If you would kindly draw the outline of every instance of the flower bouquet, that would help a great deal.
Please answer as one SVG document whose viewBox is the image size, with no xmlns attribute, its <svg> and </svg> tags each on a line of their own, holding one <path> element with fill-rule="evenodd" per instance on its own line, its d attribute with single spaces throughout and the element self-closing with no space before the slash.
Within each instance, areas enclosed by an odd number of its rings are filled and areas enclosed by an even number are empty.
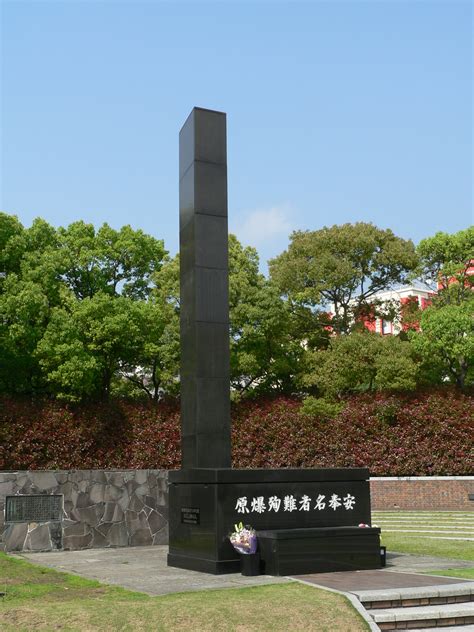
<svg viewBox="0 0 474 632">
<path fill-rule="evenodd" d="M 257 545 L 257 538 L 256 531 L 249 526 L 244 526 L 242 522 L 234 525 L 235 531 L 229 535 L 230 542 L 237 551 L 242 554 L 247 555 L 256 553 Z"/>
</svg>

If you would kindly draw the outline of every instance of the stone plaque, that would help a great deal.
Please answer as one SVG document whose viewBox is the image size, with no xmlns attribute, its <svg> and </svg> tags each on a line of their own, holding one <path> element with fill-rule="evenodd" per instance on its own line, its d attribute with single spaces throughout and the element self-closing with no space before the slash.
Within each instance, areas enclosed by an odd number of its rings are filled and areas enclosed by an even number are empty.
<svg viewBox="0 0 474 632">
<path fill-rule="evenodd" d="M 19 495 L 15 496 L 7 496 L 5 508 L 5 522 L 39 522 L 60 521 L 62 516 L 62 511 L 63 499 L 62 495 Z"/>
<path fill-rule="evenodd" d="M 200 508 L 195 508 L 185 507 L 181 509 L 181 524 L 189 524 L 200 525 Z"/>
</svg>

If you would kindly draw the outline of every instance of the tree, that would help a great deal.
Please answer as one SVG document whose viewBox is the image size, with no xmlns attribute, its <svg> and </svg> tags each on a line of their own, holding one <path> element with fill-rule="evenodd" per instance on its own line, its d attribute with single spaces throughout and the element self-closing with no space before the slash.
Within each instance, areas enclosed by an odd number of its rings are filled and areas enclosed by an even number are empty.
<svg viewBox="0 0 474 632">
<path fill-rule="evenodd" d="M 423 240 L 418 244 L 417 251 L 420 258 L 420 263 L 417 273 L 429 281 L 438 283 L 438 294 L 435 300 L 438 304 L 454 303 L 459 304 L 466 299 L 474 288 L 474 276 L 472 272 L 474 265 L 474 225 L 451 235 L 440 232 L 433 236 Z"/>
<path fill-rule="evenodd" d="M 54 243 L 55 229 L 41 219 L 35 220 L 29 229 L 25 229 L 15 216 L 0 213 L 0 391 L 28 393 L 41 392 L 44 387 L 44 382 L 38 362 L 34 355 L 34 351 L 45 330 L 52 307 L 58 304 L 60 283 L 55 270 L 51 271 L 44 265 L 38 270 L 39 264 L 47 247 Z"/>
<path fill-rule="evenodd" d="M 303 380 L 304 384 L 309 387 L 316 387 L 320 393 L 329 398 L 336 398 L 353 392 L 383 390 L 391 391 L 412 390 L 416 387 L 419 369 L 410 344 L 393 336 L 383 336 L 365 331 L 364 333 L 352 333 L 346 336 L 332 337 L 328 348 L 324 350 L 317 350 L 309 354 L 310 360 L 309 369 Z"/>
<path fill-rule="evenodd" d="M 416 249 L 421 260 L 417 273 L 429 281 L 436 282 L 438 286 L 437 295 L 433 297 L 432 305 L 420 314 L 420 331 L 408 334 L 414 347 L 424 360 L 425 365 L 435 367 L 440 379 L 452 381 L 461 389 L 473 381 L 474 343 L 474 277 L 472 273 L 474 266 L 474 226 L 450 235 L 440 231 L 432 237 L 422 240 Z"/>
<path fill-rule="evenodd" d="M 250 392 L 287 392 L 294 389 L 294 377 L 301 369 L 301 359 L 304 351 L 300 343 L 301 339 L 293 335 L 295 322 L 287 306 L 281 299 L 277 288 L 267 280 L 259 271 L 259 259 L 255 248 L 242 246 L 234 235 L 229 235 L 229 293 L 230 315 L 231 383 L 234 390 L 239 393 Z"/>
<path fill-rule="evenodd" d="M 23 253 L 23 249 L 20 245 L 24 229 L 16 216 L 7 215 L 6 213 L 0 212 L 0 291 L 3 279 L 6 277 L 7 273 L 19 271 L 21 258 Z"/>
<path fill-rule="evenodd" d="M 179 311 L 180 292 L 179 287 L 179 255 L 173 258 L 166 260 L 162 268 L 153 274 L 153 288 L 146 302 L 141 302 L 148 324 L 148 333 L 140 356 L 139 367 L 131 367 L 123 366 L 120 375 L 127 380 L 150 398 L 155 401 L 161 398 L 163 394 L 176 396 L 179 392 L 180 334 Z"/>
<path fill-rule="evenodd" d="M 315 231 L 297 231 L 292 234 L 289 249 L 270 261 L 270 273 L 273 280 L 292 305 L 310 307 L 308 313 L 318 315 L 318 308 L 330 306 L 335 314 L 330 324 L 334 332 L 346 334 L 352 329 L 361 310 L 365 310 L 370 299 L 378 292 L 389 288 L 396 283 L 403 283 L 418 262 L 413 242 L 395 236 L 390 229 L 382 230 L 371 224 L 359 223 L 328 227 Z"/>
<path fill-rule="evenodd" d="M 417 251 L 420 258 L 420 263 L 417 273 L 429 281 L 438 283 L 439 289 L 435 302 L 439 304 L 453 303 L 458 304 L 468 298 L 474 288 L 474 276 L 472 272 L 474 265 L 474 225 L 466 229 L 453 234 L 438 232 L 432 237 L 422 240 L 417 247 Z"/>
<path fill-rule="evenodd" d="M 71 293 L 62 306 L 54 309 L 49 323 L 36 351 L 47 380 L 53 387 L 59 398 L 76 401 L 86 397 L 106 399 L 110 396 L 112 377 L 127 366 L 132 372 L 144 357 L 154 315 L 157 323 L 161 322 L 160 315 L 153 313 L 148 305 L 123 296 L 115 297 L 103 292 L 98 292 L 93 297 L 78 301 Z"/>
<path fill-rule="evenodd" d="M 229 292 L 231 385 L 235 393 L 266 392 L 292 390 L 295 373 L 300 370 L 300 357 L 304 353 L 299 340 L 291 335 L 291 315 L 276 290 L 259 271 L 259 260 L 255 249 L 242 246 L 234 235 L 229 235 Z M 154 351 L 154 366 L 158 367 L 162 387 L 169 393 L 177 394 L 179 387 L 179 356 L 180 350 L 179 327 L 179 255 L 164 265 L 162 270 L 154 277 L 155 285 L 151 298 L 159 304 L 164 316 L 165 323 L 162 334 Z M 146 371 L 149 376 L 152 368 L 150 356 Z"/>
<path fill-rule="evenodd" d="M 50 304 L 47 295 L 41 286 L 30 281 L 21 281 L 16 274 L 9 273 L 5 280 L 3 291 L 0 295 L 0 391 L 26 393 L 41 391 L 44 385 L 39 364 L 34 355 L 36 348 L 44 333 L 50 314 Z"/>
<path fill-rule="evenodd" d="M 71 399 L 89 396 L 109 396 L 112 378 L 122 369 L 131 380 L 139 370 L 139 363 L 147 360 L 154 343 L 153 337 L 164 327 L 160 307 L 147 300 L 153 286 L 152 277 L 159 272 L 166 254 L 162 242 L 128 226 L 115 230 L 105 224 L 96 231 L 91 224 L 76 222 L 65 228 L 56 229 L 43 220 L 37 218 L 30 228 L 25 229 L 16 218 L 2 213 L 0 221 L 0 389 L 15 392 L 38 393 L 48 389 L 50 393 Z"/>
<path fill-rule="evenodd" d="M 121 295 L 137 300 L 146 298 L 150 293 L 153 275 L 161 268 L 165 254 L 163 242 L 138 230 L 134 230 L 127 225 L 118 230 L 113 229 L 107 224 L 103 224 L 96 232 L 93 225 L 78 221 L 68 227 L 58 229 L 58 237 L 59 263 L 63 279 L 79 299 L 90 298 L 100 291 L 114 296 Z"/>
<path fill-rule="evenodd" d="M 431 306 L 422 312 L 419 332 L 410 332 L 409 336 L 414 348 L 425 359 L 426 363 L 437 363 L 444 367 L 444 376 L 455 383 L 461 389 L 474 381 L 473 369 L 474 365 L 474 297 L 471 293 L 460 305 L 450 303 Z"/>
</svg>

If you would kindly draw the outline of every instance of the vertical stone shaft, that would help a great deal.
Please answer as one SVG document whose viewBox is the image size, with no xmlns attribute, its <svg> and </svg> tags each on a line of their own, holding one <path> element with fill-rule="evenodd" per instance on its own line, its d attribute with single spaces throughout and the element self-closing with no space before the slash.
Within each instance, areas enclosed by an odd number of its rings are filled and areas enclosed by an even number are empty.
<svg viewBox="0 0 474 632">
<path fill-rule="evenodd" d="M 179 148 L 180 245 L 181 391 L 182 468 L 208 468 L 231 467 L 229 353 L 228 262 L 226 114 L 194 107 L 180 132 Z"/>
</svg>

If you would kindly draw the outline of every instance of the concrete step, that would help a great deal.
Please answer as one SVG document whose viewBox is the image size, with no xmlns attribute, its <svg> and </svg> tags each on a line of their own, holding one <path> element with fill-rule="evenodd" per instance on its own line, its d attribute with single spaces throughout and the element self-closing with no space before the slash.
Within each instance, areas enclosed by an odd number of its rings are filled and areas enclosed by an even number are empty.
<svg viewBox="0 0 474 632">
<path fill-rule="evenodd" d="M 474 624 L 472 625 L 450 626 L 423 628 L 410 628 L 410 632 L 474 632 Z"/>
<path fill-rule="evenodd" d="M 412 607 L 461 603 L 470 602 L 474 602 L 474 582 L 464 582 L 460 581 L 459 583 L 430 586 L 375 590 L 354 591 L 354 593 L 363 604 L 366 609 L 382 609 L 406 607 Z"/>
<path fill-rule="evenodd" d="M 467 602 L 465 603 L 451 603 L 439 605 L 404 607 L 381 609 L 369 609 L 368 612 L 382 631 L 419 628 L 452 626 L 462 626 L 474 624 L 474 602 Z"/>
</svg>

